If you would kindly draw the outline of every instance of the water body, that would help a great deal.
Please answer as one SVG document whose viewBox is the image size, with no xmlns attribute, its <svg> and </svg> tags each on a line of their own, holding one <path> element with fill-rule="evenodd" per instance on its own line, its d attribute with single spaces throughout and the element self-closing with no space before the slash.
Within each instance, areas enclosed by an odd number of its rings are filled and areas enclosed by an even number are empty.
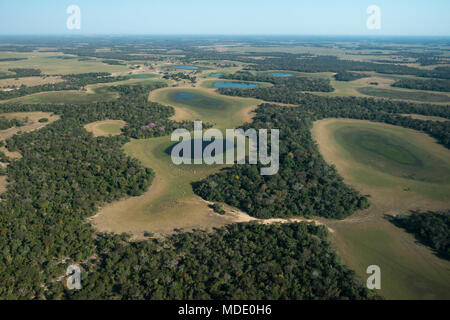
<svg viewBox="0 0 450 320">
<path fill-rule="evenodd" d="M 213 73 L 215 74 L 211 74 L 211 76 L 216 77 L 222 76 L 224 74 L 222 73 Z"/>
<path fill-rule="evenodd" d="M 138 74 L 140 75 L 135 75 L 132 77 L 137 78 L 147 78 L 151 77 L 147 74 Z"/>
<path fill-rule="evenodd" d="M 255 88 L 259 86 L 258 84 L 241 82 L 237 82 L 226 81 L 222 82 L 215 82 L 214 85 L 215 88 L 235 88 L 242 89 L 251 88 Z"/>
<path fill-rule="evenodd" d="M 273 76 L 278 77 L 292 77 L 293 75 L 289 73 L 279 73 L 275 72 L 277 73 L 269 73 Z"/>
<path fill-rule="evenodd" d="M 173 66 L 174 69 L 192 70 L 196 70 L 200 68 L 193 66 Z"/>
<path fill-rule="evenodd" d="M 208 109 L 219 109 L 223 107 L 224 103 L 223 101 L 206 96 L 193 93 L 181 92 L 177 92 L 170 96 L 172 100 L 178 103 L 181 103 L 192 107 L 196 107 Z"/>
</svg>

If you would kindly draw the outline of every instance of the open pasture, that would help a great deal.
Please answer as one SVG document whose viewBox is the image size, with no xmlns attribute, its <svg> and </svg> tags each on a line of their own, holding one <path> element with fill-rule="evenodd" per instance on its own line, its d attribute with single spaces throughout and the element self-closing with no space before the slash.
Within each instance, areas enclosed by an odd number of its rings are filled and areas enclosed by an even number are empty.
<svg viewBox="0 0 450 320">
<path fill-rule="evenodd" d="M 86 130 L 93 133 L 94 137 L 102 136 L 117 135 L 121 134 L 121 130 L 126 124 L 126 122 L 122 120 L 102 120 L 104 121 L 99 121 L 87 124 L 85 127 Z"/>
<path fill-rule="evenodd" d="M 343 221 L 328 221 L 327 224 L 335 230 L 332 238 L 344 262 L 365 279 L 367 266 L 374 264 L 380 266 L 382 271 L 382 295 L 387 298 L 400 299 L 425 299 L 449 297 L 450 288 L 449 263 L 437 257 L 427 248 L 417 243 L 411 235 L 396 227 L 386 220 L 386 215 L 394 215 L 412 210 L 437 210 L 449 208 L 450 188 L 450 151 L 437 143 L 430 137 L 417 131 L 389 125 L 358 120 L 340 119 L 328 119 L 315 122 L 313 129 L 313 136 L 318 143 L 320 152 L 328 163 L 334 164 L 346 183 L 353 186 L 363 194 L 370 195 L 371 208 L 356 213 Z"/>
</svg>

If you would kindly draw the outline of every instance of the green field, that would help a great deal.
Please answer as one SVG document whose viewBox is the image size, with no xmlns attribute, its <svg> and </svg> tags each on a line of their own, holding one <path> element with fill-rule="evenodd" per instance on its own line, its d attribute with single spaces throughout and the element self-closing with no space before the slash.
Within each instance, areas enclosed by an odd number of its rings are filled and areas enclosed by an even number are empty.
<svg viewBox="0 0 450 320">
<path fill-rule="evenodd" d="M 123 147 L 126 154 L 141 161 L 143 165 L 153 169 L 156 175 L 155 180 L 148 192 L 141 196 L 125 199 L 106 206 L 92 221 L 100 231 L 127 232 L 131 233 L 137 238 L 141 238 L 146 231 L 158 234 L 167 234 L 178 228 L 189 230 L 195 228 L 207 229 L 224 225 L 233 221 L 230 217 L 218 215 L 212 212 L 207 203 L 194 194 L 191 183 L 201 180 L 225 167 L 225 165 L 176 165 L 172 163 L 169 150 L 175 143 L 170 140 L 170 136 L 156 138 L 132 140 Z M 256 106 L 258 101 L 254 99 L 226 98 L 205 89 L 184 89 L 162 88 L 151 93 L 150 100 L 173 106 L 177 109 L 183 111 L 181 120 L 193 120 L 200 119 L 205 122 L 213 123 L 218 129 L 234 128 L 249 120 L 248 113 Z M 175 97 L 177 93 L 193 94 L 189 99 L 181 101 Z"/>
<path fill-rule="evenodd" d="M 436 157 L 425 148 L 415 145 L 405 136 L 400 133 L 391 132 L 385 128 L 380 128 L 368 126 L 366 127 L 352 126 L 345 126 L 339 127 L 334 130 L 334 135 L 337 143 L 341 145 L 358 163 L 365 165 L 376 171 L 407 179 L 426 182 L 447 183 L 450 179 L 450 163 L 444 159 Z"/>
<path fill-rule="evenodd" d="M 195 120 L 200 119 L 204 122 L 208 122 L 221 129 L 226 128 L 233 128 L 249 120 L 248 113 L 258 104 L 258 100 L 254 99 L 232 98 L 226 97 L 215 93 L 214 90 L 202 89 L 171 89 L 163 89 L 155 91 L 151 96 L 151 100 L 166 105 L 170 105 L 181 110 L 185 115 L 184 119 L 189 120 Z M 187 98 L 180 97 L 179 94 L 187 95 Z"/>
<path fill-rule="evenodd" d="M 335 121 L 326 128 L 332 133 L 332 142 L 338 147 L 335 157 L 339 157 L 338 163 L 344 162 L 347 168 L 346 172 L 353 177 L 352 181 L 368 186 L 387 189 L 401 187 L 407 195 L 416 194 L 438 201 L 446 201 L 450 196 L 450 151 L 439 145 L 423 140 L 420 133 L 399 127 L 361 121 Z"/>
<path fill-rule="evenodd" d="M 21 103 L 40 104 L 44 103 L 59 104 L 73 104 L 90 103 L 110 101 L 114 100 L 118 98 L 118 93 L 110 91 L 106 88 L 100 88 L 93 89 L 92 92 L 78 91 L 54 91 L 38 93 L 33 94 L 7 100 L 0 101 L 0 103 L 8 102 L 13 103 Z"/>
<path fill-rule="evenodd" d="M 251 83 L 258 84 L 258 85 L 259 88 L 263 87 L 267 87 L 274 86 L 270 83 L 260 82 L 249 81 L 233 80 L 223 79 L 219 79 L 217 80 L 207 80 L 201 83 L 203 88 L 213 89 L 217 89 L 214 87 L 214 83 L 219 82 L 227 82 L 246 83 Z"/>
<path fill-rule="evenodd" d="M 158 235 L 171 233 L 175 229 L 190 230 L 196 228 L 207 229 L 224 225 L 230 221 L 226 218 L 213 213 L 206 203 L 193 193 L 191 183 L 203 179 L 224 167 L 219 165 L 176 165 L 172 163 L 170 156 L 166 151 L 174 142 L 170 141 L 170 137 L 166 136 L 157 138 L 133 140 L 125 145 L 124 150 L 126 154 L 141 161 L 143 165 L 153 169 L 156 175 L 154 182 L 148 192 L 141 196 L 125 199 L 111 204 L 101 209 L 98 215 L 94 217 L 93 222 L 99 231 L 112 231 L 118 233 L 126 232 L 132 234 L 136 238 L 142 238 L 145 232 L 150 232 Z"/>
<path fill-rule="evenodd" d="M 387 220 L 380 219 L 375 221 L 367 221 L 363 223 L 337 223 L 331 227 L 336 231 L 330 236 L 337 249 L 339 255 L 343 262 L 358 273 L 362 279 L 367 279 L 366 269 L 370 265 L 378 265 L 381 270 L 381 295 L 388 299 L 450 299 L 450 273 L 448 272 L 450 265 L 447 261 L 437 258 L 429 249 L 418 243 L 413 236 L 394 226 Z"/>
<path fill-rule="evenodd" d="M 363 278 L 368 278 L 365 272 L 368 265 L 379 265 L 382 273 L 382 288 L 381 293 L 384 297 L 394 299 L 415 299 L 450 298 L 450 263 L 437 257 L 427 248 L 416 243 L 413 236 L 394 226 L 386 220 L 385 215 L 393 215 L 411 210 L 436 210 L 448 208 L 450 195 L 450 151 L 437 143 L 430 137 L 420 132 L 400 127 L 366 121 L 341 119 L 327 119 L 316 122 L 313 129 L 313 134 L 326 161 L 330 164 L 334 164 L 346 183 L 352 185 L 363 194 L 370 195 L 371 208 L 358 212 L 343 221 L 328 221 L 328 225 L 335 230 L 332 238 L 344 262 Z"/>
<path fill-rule="evenodd" d="M 98 126 L 98 128 L 106 133 L 111 134 L 120 134 L 121 132 L 121 125 L 112 123 L 106 123 Z"/>
<path fill-rule="evenodd" d="M 450 102 L 450 96 L 443 94 L 430 93 L 412 90 L 407 91 L 386 89 L 370 87 L 363 87 L 356 90 L 362 94 L 376 97 L 397 99 L 419 101 L 424 102 L 445 103 Z"/>
<path fill-rule="evenodd" d="M 45 74 L 59 75 L 66 74 L 82 73 L 97 72 L 123 72 L 128 70 L 127 66 L 115 65 L 109 65 L 102 62 L 98 59 L 94 59 L 89 61 L 79 61 L 77 58 L 73 59 L 58 59 L 53 57 L 58 56 L 63 56 L 62 54 L 53 52 L 33 52 L 29 53 L 14 53 L 13 57 L 22 58 L 29 58 L 25 60 L 10 62 L 0 62 L 0 71 L 4 72 L 11 68 L 36 68 L 41 70 Z M 13 56 L 6 53 L 0 53 L 0 58 L 5 58 Z"/>
</svg>

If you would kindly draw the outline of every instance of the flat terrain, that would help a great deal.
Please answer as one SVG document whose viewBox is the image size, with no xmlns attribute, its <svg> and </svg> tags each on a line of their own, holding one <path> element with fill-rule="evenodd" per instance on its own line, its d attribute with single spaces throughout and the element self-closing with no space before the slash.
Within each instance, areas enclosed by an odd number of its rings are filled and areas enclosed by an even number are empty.
<svg viewBox="0 0 450 320">
<path fill-rule="evenodd" d="M 28 132 L 42 128 L 47 125 L 59 119 L 60 117 L 51 113 L 47 112 L 17 112 L 13 113 L 4 113 L 0 114 L 0 116 L 10 120 L 13 119 L 23 120 L 28 119 L 27 123 L 21 127 L 12 127 L 4 130 L 0 130 L 0 141 L 4 141 L 9 138 L 17 134 Z M 0 151 L 4 153 L 8 158 L 12 159 L 16 159 L 21 157 L 21 155 L 18 151 L 12 152 L 5 148 L 7 147 L 1 147 Z M 7 176 L 0 176 L 0 194 L 6 191 L 7 185 Z M 38 120 L 43 118 L 47 118 L 49 122 L 39 122 Z M 9 164 L 7 163 L 0 162 L 0 167 L 5 167 Z"/>
<path fill-rule="evenodd" d="M 220 129 L 227 128 L 234 128 L 239 125 L 244 123 L 250 121 L 252 116 L 251 112 L 256 108 L 260 101 L 256 99 L 238 98 L 235 97 L 231 98 L 216 93 L 214 89 L 196 88 L 164 88 L 153 91 L 150 95 L 150 100 L 174 107 L 176 112 L 174 120 L 195 120 L 200 119 L 204 122 L 212 123 L 216 127 Z"/>
<path fill-rule="evenodd" d="M 132 140 L 123 147 L 126 154 L 141 161 L 143 165 L 153 169 L 156 175 L 155 179 L 148 191 L 141 196 L 125 199 L 105 206 L 91 220 L 99 231 L 127 232 L 133 234 L 135 239 L 143 238 L 146 231 L 156 234 L 168 234 L 179 228 L 190 230 L 195 228 L 208 229 L 239 221 L 246 221 L 249 217 L 243 213 L 238 214 L 230 209 L 226 215 L 219 215 L 208 207 L 208 203 L 194 194 L 190 183 L 201 180 L 225 167 L 225 165 L 174 165 L 166 151 L 174 144 L 168 136 L 156 138 Z M 251 112 L 257 105 L 259 101 L 255 99 L 233 98 L 224 97 L 214 92 L 214 89 L 196 88 L 164 88 L 153 91 L 150 95 L 150 100 L 174 107 L 176 112 L 174 119 L 178 121 L 200 119 L 205 122 L 213 123 L 215 127 L 220 129 L 237 127 L 247 121 L 251 121 Z M 183 99 L 176 101 L 176 95 L 181 94 L 188 94 L 188 99 Z"/>
<path fill-rule="evenodd" d="M 118 98 L 118 93 L 107 90 L 107 88 L 103 88 L 99 87 L 90 92 L 88 91 L 74 91 L 70 90 L 44 92 L 32 94 L 7 100 L 1 100 L 0 103 L 10 103 L 39 104 L 43 103 L 60 104 L 94 103 L 104 101 L 110 101 L 114 100 Z"/>
<path fill-rule="evenodd" d="M 384 98 L 388 98 L 406 100 L 418 101 L 423 102 L 446 103 L 450 102 L 450 97 L 445 94 L 432 93 L 428 92 L 424 92 L 416 90 L 402 90 L 386 89 L 370 87 L 363 87 L 356 89 L 362 94 L 377 97 Z"/>
<path fill-rule="evenodd" d="M 143 165 L 151 168 L 155 171 L 156 177 L 148 191 L 139 197 L 133 197 L 110 204 L 101 209 L 92 220 L 99 231 L 127 232 L 131 233 L 137 238 L 143 237 L 144 232 L 151 232 L 157 234 L 167 234 L 173 232 L 177 228 L 188 230 L 195 228 L 208 228 L 221 226 L 231 222 L 230 218 L 216 214 L 208 207 L 207 203 L 193 193 L 191 182 L 198 181 L 216 172 L 223 166 L 215 165 L 183 165 L 177 166 L 172 163 L 169 155 L 165 152 L 173 143 L 168 136 L 158 138 L 134 140 L 124 146 L 124 150 L 127 155 L 139 159 Z"/>
<path fill-rule="evenodd" d="M 319 73 L 315 74 L 316 77 L 329 78 L 331 85 L 335 90 L 332 92 L 315 92 L 316 95 L 335 96 L 346 96 L 367 97 L 371 97 L 401 100 L 444 105 L 450 103 L 450 95 L 446 93 L 420 90 L 398 88 L 390 86 L 398 79 L 407 78 L 416 78 L 411 76 L 381 74 L 373 72 L 362 72 L 367 75 L 368 73 L 369 77 L 359 79 L 351 81 L 336 81 L 333 76 L 333 73 Z M 296 73 L 297 75 L 304 76 L 315 76 L 311 73 Z"/>
<path fill-rule="evenodd" d="M 382 274 L 382 294 L 387 298 L 413 299 L 450 298 L 450 277 L 448 270 L 450 263 L 437 257 L 427 248 L 416 243 L 413 237 L 393 225 L 385 219 L 385 215 L 393 215 L 411 210 L 433 210 L 449 208 L 448 200 L 450 196 L 450 151 L 437 143 L 430 137 L 414 130 L 366 121 L 342 119 L 327 119 L 316 122 L 313 129 L 313 134 L 319 145 L 320 151 L 328 163 L 334 164 L 346 183 L 353 186 L 363 194 L 370 194 L 371 208 L 357 213 L 343 221 L 328 221 L 327 225 L 331 226 L 335 231 L 332 238 L 344 262 L 351 268 L 357 271 L 361 277 L 366 277 L 365 270 L 371 264 L 380 265 Z"/>
<path fill-rule="evenodd" d="M 0 62 L 0 70 L 5 72 L 10 68 L 33 68 L 40 69 L 45 74 L 52 75 L 59 74 L 57 75 L 65 74 L 82 73 L 97 72 L 115 72 L 126 71 L 129 69 L 125 66 L 117 65 L 109 65 L 104 63 L 99 59 L 94 59 L 87 61 L 79 61 L 78 57 L 52 52 L 41 52 L 33 51 L 35 52 L 20 53 L 18 52 L 13 54 L 9 53 L 0 52 L 0 58 L 7 58 L 12 56 L 16 58 L 28 58 L 25 60 L 11 62 L 11 61 Z M 74 59 L 67 59 L 55 58 L 63 56 L 67 57 L 71 57 Z"/>
<path fill-rule="evenodd" d="M 347 184 L 370 196 L 371 207 L 340 221 L 321 219 L 257 219 L 223 203 L 226 214 L 220 216 L 210 208 L 210 203 L 193 194 L 191 184 L 223 169 L 225 165 L 173 165 L 167 150 L 175 143 L 170 141 L 170 136 L 156 138 L 132 140 L 124 145 L 123 152 L 155 171 L 155 178 L 149 190 L 139 197 L 129 197 L 104 206 L 89 220 L 99 232 L 129 233 L 137 240 L 171 234 L 177 229 L 191 230 L 199 228 L 208 230 L 231 223 L 257 221 L 264 223 L 277 223 L 305 221 L 323 224 L 331 231 L 331 238 L 344 263 L 366 280 L 366 267 L 373 264 L 381 266 L 382 280 L 382 295 L 387 298 L 404 299 L 450 299 L 450 263 L 437 257 L 430 249 L 418 243 L 413 236 L 394 226 L 384 217 L 413 210 L 437 210 L 450 208 L 450 151 L 437 143 L 431 137 L 416 131 L 373 122 L 342 119 L 328 119 L 315 122 L 313 132 L 321 153 L 327 162 L 334 165 Z M 87 86 L 85 91 L 60 91 L 37 93 L 0 102 L 41 104 L 79 104 L 116 100 L 119 94 L 107 88 L 117 85 L 167 83 L 169 87 L 151 91 L 148 100 L 171 106 L 175 109 L 174 121 L 201 120 L 221 129 L 234 128 L 252 120 L 253 111 L 263 100 L 219 95 L 213 86 L 216 81 L 231 81 L 219 79 L 216 73 L 233 73 L 248 67 L 248 63 L 224 60 L 202 60 L 190 62 L 199 70 L 175 70 L 172 66 L 184 64 L 177 60 L 183 56 L 183 50 L 172 50 L 173 56 L 167 56 L 162 60 L 127 61 L 127 65 L 109 65 L 96 58 L 84 58 L 53 52 L 0 52 L 0 58 L 28 58 L 20 61 L 0 62 L 0 72 L 6 72 L 10 68 L 38 68 L 47 76 L 0 80 L 0 87 L 25 85 L 30 86 L 61 81 L 60 75 L 93 72 L 111 72 L 114 76 L 131 75 L 132 79 L 109 83 L 101 83 Z M 399 78 L 416 78 L 410 75 L 394 75 L 366 72 L 369 77 L 347 82 L 335 81 L 333 72 L 308 73 L 285 70 L 269 70 L 261 73 L 282 72 L 304 77 L 329 79 L 335 91 L 313 93 L 325 96 L 343 96 L 372 97 L 431 103 L 444 105 L 450 103 L 450 94 L 390 87 Z M 278 52 L 335 55 L 341 58 L 362 61 L 395 60 L 400 58 L 412 61 L 416 59 L 390 55 L 392 50 L 376 50 L 386 55 L 371 54 L 375 50 L 359 50 L 356 44 L 343 49 L 337 44 L 321 47 L 284 44 L 264 47 L 238 44 L 203 47 L 223 52 L 249 53 L 254 61 L 263 60 Z M 29 122 L 23 127 L 0 131 L 0 141 L 17 134 L 42 128 L 60 117 L 44 112 L 2 114 L 8 119 L 29 117 Z M 96 137 L 121 134 L 121 129 L 127 124 L 123 121 L 109 119 L 88 124 L 84 127 Z M 188 79 L 169 80 L 176 71 L 196 77 L 196 84 Z M 411 114 L 412 118 L 424 120 L 445 121 L 449 119 Z M 0 176 L 0 194 L 7 188 L 7 176 Z M 7 151 L 3 146 L 0 150 L 11 158 L 21 158 L 20 153 Z M 429 70 L 434 66 L 407 65 Z M 49 118 L 47 123 L 37 122 L 42 118 Z M 260 87 L 273 85 L 259 82 Z"/>
<path fill-rule="evenodd" d="M 450 119 L 442 118 L 443 117 L 431 116 L 426 116 L 418 114 L 400 114 L 403 116 L 408 116 L 414 119 L 424 120 L 435 121 L 450 121 Z"/>
<path fill-rule="evenodd" d="M 18 119 L 22 120 L 28 117 L 28 122 L 24 126 L 20 127 L 12 127 L 8 129 L 4 130 L 0 130 L 0 140 L 5 140 L 20 132 L 24 133 L 39 129 L 59 119 L 59 116 L 49 112 L 16 112 L 12 113 L 1 113 L 0 115 L 8 119 Z M 41 123 L 37 121 L 42 118 L 46 118 L 50 121 Z"/>
<path fill-rule="evenodd" d="M 1 79 L 0 82 L 0 87 L 14 86 L 19 87 L 22 85 L 31 86 L 35 86 L 43 84 L 51 84 L 58 83 L 63 81 L 60 77 L 56 76 L 49 76 L 47 77 L 23 77 L 18 79 L 14 78 L 6 79 Z"/>
</svg>

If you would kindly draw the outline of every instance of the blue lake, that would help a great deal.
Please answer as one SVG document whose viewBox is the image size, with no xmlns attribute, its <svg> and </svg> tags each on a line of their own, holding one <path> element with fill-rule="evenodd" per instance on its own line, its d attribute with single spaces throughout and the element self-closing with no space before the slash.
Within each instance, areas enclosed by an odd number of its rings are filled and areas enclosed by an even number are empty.
<svg viewBox="0 0 450 320">
<path fill-rule="evenodd" d="M 178 69 L 191 70 L 196 70 L 200 68 L 193 66 L 173 66 L 174 69 Z"/>
<path fill-rule="evenodd" d="M 288 73 L 271 73 L 272 76 L 279 77 L 289 77 L 293 76 L 292 74 Z"/>
<path fill-rule="evenodd" d="M 255 88 L 259 86 L 260 85 L 252 83 L 238 82 L 225 81 L 221 82 L 215 82 L 214 85 L 215 88 L 240 88 L 238 89 L 245 88 Z"/>
<path fill-rule="evenodd" d="M 202 95 L 198 95 L 194 93 L 181 92 L 177 92 L 172 94 L 170 98 L 175 102 L 184 104 L 185 105 L 196 108 L 214 109 L 218 109 L 223 108 L 224 104 L 222 100 L 215 99 L 211 97 Z"/>
<path fill-rule="evenodd" d="M 213 73 L 215 74 L 211 74 L 211 76 L 216 77 L 223 75 L 223 73 Z"/>
<path fill-rule="evenodd" d="M 147 78 L 151 77 L 147 74 L 140 74 L 136 75 L 133 75 L 134 78 Z"/>
</svg>

